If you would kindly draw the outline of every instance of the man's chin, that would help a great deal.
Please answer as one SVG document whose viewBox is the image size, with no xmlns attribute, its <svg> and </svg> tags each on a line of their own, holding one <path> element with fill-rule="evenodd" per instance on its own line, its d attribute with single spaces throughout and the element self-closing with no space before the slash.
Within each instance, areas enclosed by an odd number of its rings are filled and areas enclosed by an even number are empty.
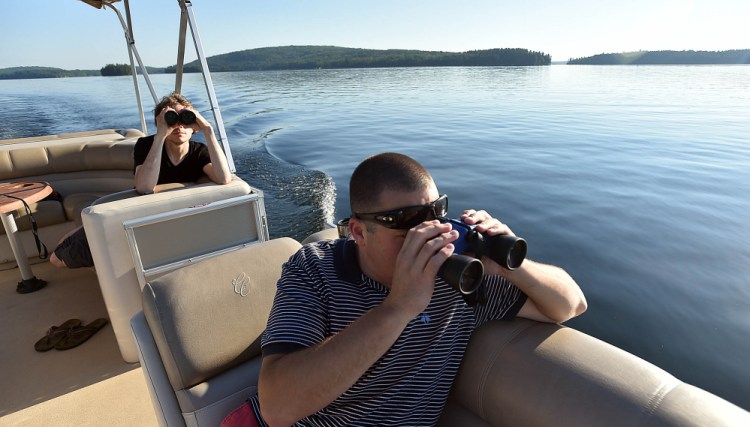
<svg viewBox="0 0 750 427">
<path fill-rule="evenodd" d="M 168 142 L 177 145 L 181 145 L 186 143 L 189 142 L 189 137 L 172 137 L 167 139 Z"/>
</svg>

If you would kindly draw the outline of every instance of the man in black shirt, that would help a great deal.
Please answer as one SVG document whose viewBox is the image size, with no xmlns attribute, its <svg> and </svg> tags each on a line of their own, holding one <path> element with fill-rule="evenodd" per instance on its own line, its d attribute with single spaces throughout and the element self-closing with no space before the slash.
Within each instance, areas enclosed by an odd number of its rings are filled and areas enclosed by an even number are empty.
<svg viewBox="0 0 750 427">
<path fill-rule="evenodd" d="M 195 182 L 205 177 L 218 184 L 228 184 L 231 180 L 231 174 L 226 159 L 216 138 L 211 124 L 196 111 L 188 100 L 175 92 L 161 100 L 154 110 L 157 131 L 156 135 L 140 138 L 134 148 L 135 171 L 135 189 L 142 194 L 152 193 L 157 184 L 180 182 Z M 194 133 L 199 131 L 204 133 L 206 145 L 190 140 Z"/>
<path fill-rule="evenodd" d="M 134 160 L 135 190 L 142 194 L 152 193 L 157 184 L 185 182 L 204 182 L 211 181 L 221 185 L 231 182 L 231 173 L 225 156 L 214 134 L 212 126 L 192 105 L 188 100 L 178 93 L 174 92 L 160 100 L 154 110 L 157 131 L 155 135 L 139 138 L 134 148 Z M 78 227 L 64 236 L 50 257 L 50 262 L 57 267 L 77 268 L 93 266 L 93 260 L 83 227 Z M 190 139 L 197 130 L 203 132 L 206 141 L 205 145 Z"/>
</svg>

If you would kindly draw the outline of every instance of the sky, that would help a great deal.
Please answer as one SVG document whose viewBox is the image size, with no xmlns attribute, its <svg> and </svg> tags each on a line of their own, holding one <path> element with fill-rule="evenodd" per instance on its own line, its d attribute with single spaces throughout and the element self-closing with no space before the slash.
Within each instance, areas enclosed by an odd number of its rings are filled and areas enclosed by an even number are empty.
<svg viewBox="0 0 750 427">
<path fill-rule="evenodd" d="M 747 20 L 750 15 L 750 0 L 366 0 L 192 0 L 206 56 L 262 47 L 296 45 L 324 45 L 376 49 L 409 49 L 458 52 L 495 48 L 523 48 L 550 54 L 554 62 L 598 54 L 644 50 L 711 50 L 750 49 L 750 35 Z M 20 66 L 46 66 L 67 69 L 99 69 L 108 63 L 129 63 L 122 28 L 115 13 L 109 9 L 99 10 L 77 0 L 0 0 L 0 68 Z M 146 65 L 161 67 L 175 64 L 179 16 L 177 0 L 130 0 L 136 46 Z M 188 49 L 186 62 L 195 59 L 194 49 Z M 117 6 L 125 16 L 121 1 Z"/>
</svg>

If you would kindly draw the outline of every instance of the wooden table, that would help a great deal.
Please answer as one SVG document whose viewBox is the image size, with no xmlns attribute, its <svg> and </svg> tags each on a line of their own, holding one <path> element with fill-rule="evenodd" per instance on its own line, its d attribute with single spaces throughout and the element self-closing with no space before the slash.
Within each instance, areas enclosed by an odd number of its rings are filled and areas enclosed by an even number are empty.
<svg viewBox="0 0 750 427">
<path fill-rule="evenodd" d="M 45 182 L 17 182 L 0 184 L 0 212 L 4 229 L 21 273 L 22 281 L 18 283 L 17 292 L 22 293 L 33 292 L 42 288 L 46 285 L 45 281 L 35 277 L 32 272 L 23 246 L 18 237 L 18 229 L 13 216 L 14 211 L 24 207 L 24 203 L 33 203 L 43 199 L 52 192 L 51 186 Z"/>
</svg>

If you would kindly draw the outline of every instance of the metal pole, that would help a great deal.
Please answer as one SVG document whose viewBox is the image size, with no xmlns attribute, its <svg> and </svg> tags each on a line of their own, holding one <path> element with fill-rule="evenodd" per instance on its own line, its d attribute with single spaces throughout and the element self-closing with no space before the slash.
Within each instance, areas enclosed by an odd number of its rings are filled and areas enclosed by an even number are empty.
<svg viewBox="0 0 750 427">
<path fill-rule="evenodd" d="M 9 244 L 17 262 L 21 275 L 23 281 L 34 279 L 34 275 L 31 270 L 23 244 L 18 237 L 18 230 L 12 212 L 10 212 L 1 214 L 2 223 L 7 235 Z"/>
<path fill-rule="evenodd" d="M 180 0 L 182 6 L 183 3 L 187 12 L 195 46 L 202 72 L 211 107 L 217 127 L 218 135 L 226 156 L 230 170 L 234 173 L 236 170 L 230 148 L 217 98 L 214 89 L 207 62 L 203 49 L 194 14 L 192 10 L 192 4 L 190 0 Z"/>
<path fill-rule="evenodd" d="M 181 93 L 181 89 L 183 76 L 184 60 L 186 34 L 187 28 L 187 13 L 184 5 L 181 1 L 180 6 L 181 10 L 180 19 L 179 40 L 178 47 L 178 53 L 176 67 L 175 88 L 175 92 Z"/>
<path fill-rule="evenodd" d="M 159 99 L 154 89 L 149 75 L 136 47 L 131 28 L 126 23 L 118 9 L 112 5 L 107 3 L 106 5 L 116 13 L 124 30 L 127 44 L 130 55 L 134 55 L 136 59 L 155 103 L 157 103 Z M 133 75 L 136 80 L 136 92 L 139 92 L 137 85 L 137 74 L 133 64 L 130 65 L 133 66 Z M 129 16 L 129 4 L 128 0 L 125 0 L 125 6 Z M 139 108 L 141 108 L 140 95 L 139 97 Z"/>
</svg>

